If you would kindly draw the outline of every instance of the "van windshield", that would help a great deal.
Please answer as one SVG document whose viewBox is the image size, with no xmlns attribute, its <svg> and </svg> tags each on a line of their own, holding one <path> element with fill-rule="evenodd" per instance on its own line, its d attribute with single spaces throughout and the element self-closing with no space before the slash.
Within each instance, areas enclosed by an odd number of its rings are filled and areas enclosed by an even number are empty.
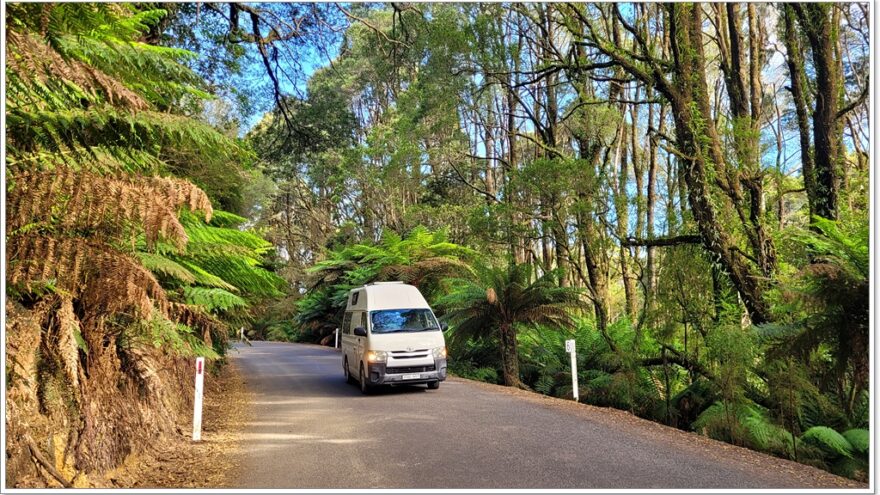
<svg viewBox="0 0 880 495">
<path fill-rule="evenodd" d="M 399 309 L 374 311 L 370 312 L 372 325 L 371 332 L 375 334 L 381 334 L 401 332 L 412 332 L 440 330 L 439 326 L 431 311 L 426 308 L 419 308 L 415 309 Z"/>
</svg>

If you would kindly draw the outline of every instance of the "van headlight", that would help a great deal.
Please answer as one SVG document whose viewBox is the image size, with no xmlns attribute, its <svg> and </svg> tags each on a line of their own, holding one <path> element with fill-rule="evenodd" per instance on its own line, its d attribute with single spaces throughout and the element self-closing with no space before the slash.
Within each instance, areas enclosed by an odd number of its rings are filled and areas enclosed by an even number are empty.
<svg viewBox="0 0 880 495">
<path fill-rule="evenodd" d="M 447 356 L 447 350 L 445 346 L 441 347 L 439 347 L 432 349 L 432 353 L 434 358 L 436 359 L 440 358 L 444 358 L 444 360 Z"/>
<path fill-rule="evenodd" d="M 387 361 L 387 353 L 384 351 L 369 351 L 367 354 L 367 361 L 371 363 L 379 363 Z"/>
</svg>

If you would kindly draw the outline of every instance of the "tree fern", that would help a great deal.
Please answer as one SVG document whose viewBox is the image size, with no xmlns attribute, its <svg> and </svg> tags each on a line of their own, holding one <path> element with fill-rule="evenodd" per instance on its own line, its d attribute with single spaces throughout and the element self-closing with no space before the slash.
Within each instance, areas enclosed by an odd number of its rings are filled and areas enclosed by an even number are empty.
<svg viewBox="0 0 880 495">
<path fill-rule="evenodd" d="M 423 227 L 418 227 L 403 237 L 391 231 L 385 231 L 379 243 L 342 246 L 327 253 L 326 258 L 305 271 L 311 276 L 309 293 L 298 302 L 299 310 L 294 320 L 303 328 L 328 330 L 335 327 L 334 319 L 344 306 L 350 289 L 373 281 L 390 280 L 400 280 L 417 285 L 430 298 L 442 279 L 452 275 L 461 275 L 469 272 L 469 266 L 461 260 L 473 259 L 475 253 L 468 248 L 447 242 L 447 234 L 441 231 L 431 232 Z"/>
<path fill-rule="evenodd" d="M 248 154 L 232 141 L 209 126 L 185 117 L 150 111 L 140 111 L 134 114 L 120 111 L 112 106 L 85 109 L 69 108 L 54 110 L 7 108 L 8 149 L 15 155 L 42 149 L 57 153 L 69 152 L 94 157 L 92 148 L 99 147 L 121 160 L 125 160 L 127 151 L 131 149 L 156 153 L 164 148 L 181 153 L 189 153 L 217 163 L 227 160 L 244 159 Z"/>
<path fill-rule="evenodd" d="M 768 354 L 779 357 L 794 352 L 806 361 L 824 352 L 827 357 L 822 367 L 829 370 L 821 385 L 841 408 L 850 425 L 825 422 L 818 423 L 836 427 L 855 426 L 857 401 L 853 400 L 868 390 L 869 380 L 870 322 L 869 231 L 867 222 L 856 221 L 832 221 L 816 217 L 813 224 L 816 230 L 799 230 L 792 236 L 799 248 L 804 252 L 805 266 L 777 289 L 777 297 L 790 302 L 781 306 L 779 322 L 803 329 L 771 344 Z"/>
<path fill-rule="evenodd" d="M 172 288 L 197 284 L 203 291 L 189 291 L 189 300 L 214 311 L 242 308 L 247 295 L 234 284 L 261 294 L 278 293 L 279 281 L 256 265 L 270 245 L 255 235 L 206 224 L 213 212 L 206 194 L 189 182 L 167 176 L 167 160 L 186 155 L 187 159 L 217 164 L 248 157 L 240 145 L 202 122 L 171 112 L 180 101 L 196 102 L 207 97 L 200 79 L 182 62 L 193 55 L 181 50 L 146 45 L 138 40 L 167 13 L 126 5 L 76 4 L 12 5 L 8 13 L 7 135 L 9 283 L 25 291 L 50 281 L 103 317 L 133 307 L 143 316 L 157 309 L 164 318 L 180 317 L 213 332 L 218 322 L 176 303 L 144 266 Z M 231 284 L 204 266 L 218 266 L 227 254 L 237 276 Z M 201 263 L 187 252 L 188 243 L 203 256 L 210 254 L 210 262 Z M 203 211 L 203 216 L 189 215 L 177 219 L 182 210 Z M 220 222 L 236 223 L 232 215 L 224 215 Z"/>
<path fill-rule="evenodd" d="M 867 455 L 870 447 L 870 432 L 866 429 L 857 428 L 848 430 L 841 435 L 849 442 L 853 452 L 861 454 Z"/>
<path fill-rule="evenodd" d="M 187 259 L 182 257 L 177 259 L 178 263 L 187 268 L 194 276 L 196 284 L 208 287 L 212 287 L 224 289 L 230 291 L 238 291 L 239 289 L 233 285 L 223 280 L 222 278 L 207 271 L 200 266 Z"/>
<path fill-rule="evenodd" d="M 226 311 L 231 309 L 248 307 L 248 302 L 241 297 L 223 289 L 218 288 L 184 287 L 183 290 L 185 301 L 189 304 L 198 305 L 203 307 L 212 312 L 217 311 Z"/>
<path fill-rule="evenodd" d="M 834 429 L 824 426 L 815 426 L 806 431 L 801 437 L 801 441 L 813 443 L 832 455 L 839 455 L 848 458 L 852 458 L 854 453 L 853 445 L 842 435 Z M 851 436 L 857 436 L 852 433 Z"/>
<path fill-rule="evenodd" d="M 187 268 L 171 259 L 161 255 L 147 252 L 138 252 L 137 255 L 145 267 L 154 273 L 163 275 L 177 280 L 186 284 L 191 284 L 196 282 L 196 276 Z"/>
<path fill-rule="evenodd" d="M 473 279 L 464 278 L 447 281 L 450 288 L 446 295 L 439 298 L 436 305 L 443 311 L 443 317 L 452 323 L 452 342 L 487 336 L 498 339 L 500 356 L 504 367 L 505 384 L 516 386 L 521 385 L 519 370 L 517 335 L 517 325 L 544 325 L 559 328 L 574 327 L 573 313 L 580 302 L 580 294 L 577 289 L 558 287 L 555 273 L 550 272 L 535 280 L 531 280 L 532 268 L 528 265 L 513 265 L 504 267 L 478 266 Z"/>
</svg>

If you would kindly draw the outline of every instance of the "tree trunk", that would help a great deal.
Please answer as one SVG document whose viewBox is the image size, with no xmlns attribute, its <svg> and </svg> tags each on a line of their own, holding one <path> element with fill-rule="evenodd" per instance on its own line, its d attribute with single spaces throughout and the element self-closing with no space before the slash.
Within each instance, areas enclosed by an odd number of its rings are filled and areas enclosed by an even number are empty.
<svg viewBox="0 0 880 495">
<path fill-rule="evenodd" d="M 647 185 L 646 226 L 646 235 L 648 239 L 653 239 L 655 235 L 654 220 L 654 213 L 656 198 L 655 184 L 657 169 L 657 136 L 650 136 L 649 141 L 648 174 Z M 656 284 L 655 275 L 655 246 L 647 246 L 646 251 L 646 262 L 645 287 L 646 307 L 649 312 L 654 309 L 655 289 Z M 658 129 L 661 134 L 664 130 L 665 112 L 665 106 L 660 105 Z M 649 105 L 648 125 L 653 125 L 654 119 L 654 105 Z M 652 88 L 648 87 L 646 93 L 649 100 L 653 95 Z"/>
<path fill-rule="evenodd" d="M 839 124 L 837 116 L 841 87 L 839 68 L 834 55 L 837 38 L 837 28 L 829 15 L 831 10 L 837 8 L 830 4 L 820 4 L 791 4 L 811 45 L 813 64 L 816 74 L 816 92 L 815 109 L 813 113 L 813 128 L 815 171 L 815 214 L 821 217 L 834 220 L 838 217 L 839 174 L 838 169 L 840 135 L 842 128 Z"/>
<path fill-rule="evenodd" d="M 496 196 L 495 163 L 495 128 L 494 113 L 492 109 L 487 107 L 487 114 L 484 134 L 486 153 L 485 170 L 484 168 L 485 180 L 485 189 L 488 194 L 492 196 Z M 486 200 L 488 204 L 492 205 L 492 199 L 487 196 Z"/>
<path fill-rule="evenodd" d="M 629 172 L 627 151 L 628 147 L 627 139 L 628 135 L 628 129 L 627 125 L 621 125 L 620 136 L 617 146 L 617 157 L 619 168 L 619 174 L 617 178 L 616 196 L 615 200 L 617 217 L 617 232 L 618 238 L 623 239 L 628 236 L 629 212 L 628 198 L 626 189 L 628 182 Z M 624 287 L 626 310 L 630 322 L 634 322 L 636 318 L 635 285 L 629 271 L 629 248 L 621 244 L 619 250 L 619 260 L 622 280 Z"/>
<path fill-rule="evenodd" d="M 599 238 L 593 217 L 592 207 L 588 207 L 592 200 L 589 196 L 587 191 L 580 190 L 577 194 L 582 207 L 577 209 L 576 215 L 579 239 L 583 253 L 589 283 L 588 288 L 594 311 L 597 329 L 606 341 L 611 349 L 616 352 L 616 346 L 607 331 L 608 323 L 608 279 L 607 272 L 600 262 L 599 253 L 590 242 Z M 594 170 L 599 162 L 601 148 L 598 144 L 590 145 L 586 140 L 579 140 L 580 157 Z"/>
<path fill-rule="evenodd" d="M 702 16 L 700 6 L 677 4 L 672 4 L 667 7 L 670 13 L 670 27 L 672 34 L 672 50 L 677 63 L 674 67 L 674 81 L 675 93 L 668 89 L 676 125 L 676 140 L 684 156 L 687 170 L 684 178 L 688 187 L 688 197 L 691 210 L 706 248 L 725 269 L 740 294 L 754 324 L 766 323 L 770 318 L 759 277 L 752 270 L 739 252 L 735 242 L 717 217 L 708 183 L 707 160 L 711 160 L 717 171 L 724 164 L 720 140 L 711 117 L 708 90 L 706 83 L 705 58 L 703 51 Z"/>
<path fill-rule="evenodd" d="M 516 332 L 512 324 L 505 322 L 500 325 L 502 369 L 503 381 L 505 386 L 522 387 L 519 373 L 518 352 L 516 336 Z"/>
<path fill-rule="evenodd" d="M 516 55 L 512 56 L 512 69 L 508 75 L 505 95 L 507 104 L 507 122 L 506 129 L 508 142 L 507 165 L 508 169 L 507 178 L 518 169 L 518 153 L 516 132 L 517 132 L 515 112 L 517 107 L 515 83 L 519 82 L 514 75 L 519 73 L 520 67 L 519 54 L 522 49 L 523 39 L 520 34 L 517 38 Z M 518 264 L 526 262 L 526 242 L 518 235 L 516 242 L 512 247 L 514 262 Z M 519 194 L 509 188 L 503 193 L 511 206 L 518 206 Z M 523 222 L 521 214 L 517 211 L 513 211 L 511 215 L 514 226 L 521 226 Z M 514 30 L 511 29 L 509 35 L 511 45 Z"/>
<path fill-rule="evenodd" d="M 743 226 L 755 259 L 764 277 L 769 279 L 776 268 L 775 247 L 763 224 L 763 172 L 760 160 L 760 129 L 762 84 L 760 78 L 760 68 L 762 64 L 762 57 L 758 46 L 763 34 L 752 3 L 748 7 L 749 34 L 748 49 L 749 59 L 746 63 L 746 48 L 743 38 L 740 5 L 728 3 L 725 10 L 720 7 L 716 9 L 719 28 L 719 46 L 721 57 L 721 67 L 727 87 L 732 117 L 734 153 L 737 167 L 728 169 L 729 181 L 722 187 L 730 198 Z"/>
<path fill-rule="evenodd" d="M 817 187 L 815 180 L 815 169 L 813 161 L 813 152 L 810 137 L 809 108 L 803 48 L 800 42 L 795 26 L 795 15 L 791 4 L 783 4 L 783 39 L 787 53 L 786 60 L 789 73 L 790 84 L 789 88 L 795 105 L 799 135 L 802 174 L 808 202 L 808 208 L 810 217 L 816 214 Z"/>
</svg>

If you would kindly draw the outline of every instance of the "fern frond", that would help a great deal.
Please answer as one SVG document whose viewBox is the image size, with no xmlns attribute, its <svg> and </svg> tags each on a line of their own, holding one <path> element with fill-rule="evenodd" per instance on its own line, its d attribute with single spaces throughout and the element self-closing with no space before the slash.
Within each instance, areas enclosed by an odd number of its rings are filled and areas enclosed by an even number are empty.
<svg viewBox="0 0 880 495">
<path fill-rule="evenodd" d="M 247 154 L 240 146 L 208 125 L 182 116 L 150 111 L 141 111 L 133 114 L 108 106 L 85 109 L 76 108 L 54 110 L 7 108 L 8 147 L 17 155 L 42 150 L 57 152 L 69 151 L 90 154 L 93 147 L 101 147 L 111 154 L 128 149 L 142 150 L 155 152 L 164 147 L 193 155 L 213 163 L 246 158 Z M 125 159 L 125 155 L 121 153 L 113 158 Z"/>
<path fill-rule="evenodd" d="M 73 171 L 90 173 L 103 176 L 114 176 L 124 174 L 135 174 L 158 175 L 167 173 L 168 165 L 153 154 L 140 150 L 127 149 L 110 152 L 99 147 L 92 150 L 91 157 L 77 152 L 52 153 L 40 150 L 13 156 L 7 157 L 7 175 L 14 175 L 26 171 L 36 171 L 45 172 L 57 169 L 61 162 L 64 167 Z M 120 155 L 125 155 L 125 160 L 114 158 Z"/>
<path fill-rule="evenodd" d="M 8 30 L 7 35 L 7 76 L 9 80 L 9 98 L 23 102 L 27 101 L 27 95 L 36 96 L 31 101 L 40 101 L 52 108 L 60 110 L 66 107 L 81 105 L 81 99 L 85 98 L 94 104 L 105 102 L 113 105 L 136 110 L 145 110 L 150 106 L 145 99 L 105 73 L 80 61 L 66 59 L 49 45 L 29 34 Z"/>
<path fill-rule="evenodd" d="M 169 258 L 158 254 L 142 252 L 138 252 L 137 255 L 143 265 L 152 272 L 164 275 L 188 284 L 196 283 L 196 276 L 189 270 L 180 264 Z"/>
<path fill-rule="evenodd" d="M 210 253 L 218 249 L 222 250 L 231 247 L 238 247 L 243 248 L 249 253 L 262 254 L 272 248 L 272 244 L 260 237 L 250 232 L 229 228 L 222 228 L 201 224 L 187 223 L 185 227 L 192 244 L 191 249 L 193 253 Z"/>
<path fill-rule="evenodd" d="M 59 238 L 28 234 L 13 236 L 8 241 L 8 258 L 7 283 L 12 286 L 23 285 L 26 290 L 33 285 L 49 280 L 55 280 L 58 287 L 73 297 L 77 297 L 93 311 L 105 314 L 111 314 L 132 308 L 144 317 L 152 313 L 154 305 L 164 311 L 168 307 L 166 294 L 153 275 L 136 260 L 104 245 L 79 238 L 63 237 Z"/>
<path fill-rule="evenodd" d="M 201 306 L 212 312 L 219 310 L 226 311 L 230 309 L 248 307 L 248 302 L 236 295 L 223 289 L 218 288 L 184 287 L 183 292 L 187 304 Z"/>
<path fill-rule="evenodd" d="M 221 210 L 215 210 L 213 215 L 210 220 L 210 225 L 223 228 L 236 228 L 247 222 L 246 218 Z"/>
<path fill-rule="evenodd" d="M 205 271 L 219 277 L 226 282 L 236 287 L 243 292 L 258 296 L 269 297 L 277 297 L 282 295 L 281 289 L 285 284 L 284 280 L 273 273 L 258 266 L 259 260 L 243 256 L 201 255 L 192 258 L 192 263 L 196 264 Z"/>
<path fill-rule="evenodd" d="M 196 328 L 202 331 L 202 340 L 211 346 L 211 336 L 217 333 L 217 329 L 225 329 L 225 325 L 215 317 L 200 307 L 176 302 L 171 302 L 168 306 L 168 315 L 176 322 L 191 328 Z"/>
<path fill-rule="evenodd" d="M 824 426 L 816 426 L 807 430 L 799 439 L 803 442 L 810 442 L 818 446 L 828 452 L 848 458 L 853 458 L 853 446 L 846 438 L 834 429 Z"/>
<path fill-rule="evenodd" d="M 870 447 L 870 432 L 865 429 L 858 428 L 856 429 L 852 429 L 845 431 L 842 435 L 850 444 L 854 452 L 867 455 Z"/>
<path fill-rule="evenodd" d="M 189 270 L 194 275 L 196 283 L 203 286 L 219 288 L 238 293 L 239 289 L 233 285 L 225 281 L 217 275 L 210 273 L 190 260 L 178 258 L 176 261 Z"/>
<path fill-rule="evenodd" d="M 153 178 L 142 180 L 106 177 L 71 170 L 64 166 L 51 171 L 25 171 L 11 177 L 14 186 L 8 195 L 9 214 L 6 226 L 13 232 L 22 226 L 38 223 L 71 231 L 91 231 L 99 229 L 112 236 L 124 237 L 132 224 L 143 226 L 148 247 L 161 238 L 171 241 L 181 250 L 189 239 L 177 216 L 176 208 L 182 207 L 205 210 L 210 216 L 211 206 L 205 193 L 190 183 L 181 179 Z"/>
</svg>

